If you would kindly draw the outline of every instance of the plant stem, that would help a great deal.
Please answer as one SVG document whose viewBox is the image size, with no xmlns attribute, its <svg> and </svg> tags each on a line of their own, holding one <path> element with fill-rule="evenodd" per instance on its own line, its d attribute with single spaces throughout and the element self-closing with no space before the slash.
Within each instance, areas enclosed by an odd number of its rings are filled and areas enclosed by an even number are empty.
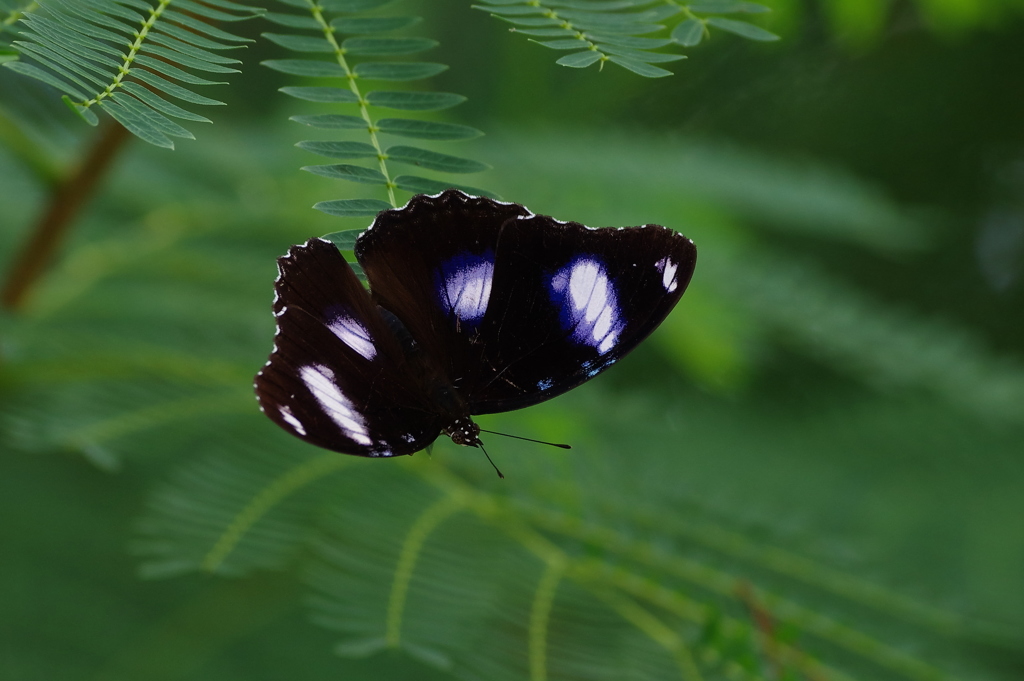
<svg viewBox="0 0 1024 681">
<path fill-rule="evenodd" d="M 0 294 L 0 304 L 12 311 L 23 305 L 30 289 L 43 273 L 53 258 L 81 209 L 93 194 L 98 183 L 104 176 L 129 136 L 128 132 L 120 125 L 110 121 L 100 133 L 79 166 L 54 188 L 47 208 L 36 224 L 27 241 L 12 263 Z"/>
</svg>

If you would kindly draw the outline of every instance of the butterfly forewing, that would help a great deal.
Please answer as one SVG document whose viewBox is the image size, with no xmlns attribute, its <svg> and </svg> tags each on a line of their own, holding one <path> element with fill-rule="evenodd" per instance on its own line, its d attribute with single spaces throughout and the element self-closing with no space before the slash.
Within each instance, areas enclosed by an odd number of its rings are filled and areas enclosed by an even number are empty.
<svg viewBox="0 0 1024 681">
<path fill-rule="evenodd" d="M 387 322 L 333 243 L 315 238 L 304 245 L 293 247 L 279 262 L 280 275 L 277 282 L 274 309 L 278 327 L 271 359 L 256 377 L 256 393 L 262 410 L 284 429 L 316 445 L 341 452 L 369 456 L 389 456 L 413 453 L 435 440 L 444 424 L 412 373 L 393 324 Z"/>
<path fill-rule="evenodd" d="M 593 377 L 632 350 L 660 324 L 678 301 L 692 276 L 696 256 L 692 242 L 673 231 L 656 225 L 614 229 L 591 229 L 577 223 L 560 223 L 546 216 L 533 216 L 505 224 L 498 243 L 493 288 L 503 294 L 493 297 L 481 330 L 487 345 L 485 368 L 466 389 L 473 413 L 481 414 L 522 408 L 559 395 Z"/>
<path fill-rule="evenodd" d="M 532 405 L 562 393 L 591 378 L 633 349 L 662 321 L 681 296 L 692 274 L 697 253 L 691 241 L 674 232 L 656 225 L 617 229 L 595 229 L 531 214 L 521 206 L 479 199 L 451 190 L 436 197 L 416 196 L 405 209 L 383 212 L 356 244 L 356 255 L 366 271 L 375 301 L 400 317 L 417 341 L 439 360 L 474 414 L 506 411 Z"/>
</svg>

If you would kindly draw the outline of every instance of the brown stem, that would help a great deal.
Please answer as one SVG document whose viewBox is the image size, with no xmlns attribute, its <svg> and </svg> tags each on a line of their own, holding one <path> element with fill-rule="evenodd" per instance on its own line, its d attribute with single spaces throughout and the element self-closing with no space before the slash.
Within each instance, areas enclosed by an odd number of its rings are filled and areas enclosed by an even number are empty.
<svg viewBox="0 0 1024 681">
<path fill-rule="evenodd" d="M 0 294 L 0 304 L 13 311 L 23 305 L 30 289 L 41 276 L 54 257 L 78 214 L 93 194 L 98 183 L 103 177 L 130 135 L 121 125 L 110 121 L 100 132 L 80 165 L 55 187 L 46 210 L 36 224 L 27 241 L 12 263 Z"/>
</svg>

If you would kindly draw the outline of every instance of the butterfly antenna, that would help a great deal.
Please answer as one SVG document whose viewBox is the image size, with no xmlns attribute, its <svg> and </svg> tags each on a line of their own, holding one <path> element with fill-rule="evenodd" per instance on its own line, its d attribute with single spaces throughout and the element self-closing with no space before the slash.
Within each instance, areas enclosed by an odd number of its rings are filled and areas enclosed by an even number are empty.
<svg viewBox="0 0 1024 681">
<path fill-rule="evenodd" d="M 484 452 L 485 456 L 495 470 L 499 477 L 499 478 L 504 479 L 504 476 L 494 463 L 486 451 L 481 443 L 477 444 L 483 452 Z"/>
<path fill-rule="evenodd" d="M 555 443 L 544 441 L 518 436 L 492 431 L 481 429 L 480 432 L 500 435 L 506 437 L 552 446 L 565 449 L 571 449 L 571 445 L 565 444 Z"/>
</svg>

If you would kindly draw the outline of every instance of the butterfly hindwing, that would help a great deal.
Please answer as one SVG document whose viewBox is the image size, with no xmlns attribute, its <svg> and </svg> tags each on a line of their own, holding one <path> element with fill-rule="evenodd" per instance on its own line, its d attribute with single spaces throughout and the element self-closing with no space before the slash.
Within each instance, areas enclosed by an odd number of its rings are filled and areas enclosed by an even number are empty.
<svg viewBox="0 0 1024 681">
<path fill-rule="evenodd" d="M 413 453 L 435 440 L 441 429 L 441 420 L 410 371 L 410 367 L 393 324 L 382 315 L 335 246 L 326 240 L 313 239 L 280 258 L 274 310 L 278 328 L 273 351 L 266 366 L 257 374 L 255 387 L 262 410 L 284 429 L 316 445 L 341 452 L 369 456 L 390 456 Z"/>
<path fill-rule="evenodd" d="M 532 405 L 567 391 L 594 376 L 634 348 L 662 321 L 684 292 L 694 268 L 696 252 L 692 242 L 673 231 L 656 225 L 616 229 L 591 229 L 577 223 L 564 223 L 545 216 L 535 216 L 518 204 L 504 204 L 450 190 L 436 197 L 416 196 L 405 209 L 382 212 L 372 227 L 356 243 L 356 254 L 368 276 L 375 301 L 398 315 L 429 354 L 438 357 L 474 414 L 506 411 Z"/>
</svg>

